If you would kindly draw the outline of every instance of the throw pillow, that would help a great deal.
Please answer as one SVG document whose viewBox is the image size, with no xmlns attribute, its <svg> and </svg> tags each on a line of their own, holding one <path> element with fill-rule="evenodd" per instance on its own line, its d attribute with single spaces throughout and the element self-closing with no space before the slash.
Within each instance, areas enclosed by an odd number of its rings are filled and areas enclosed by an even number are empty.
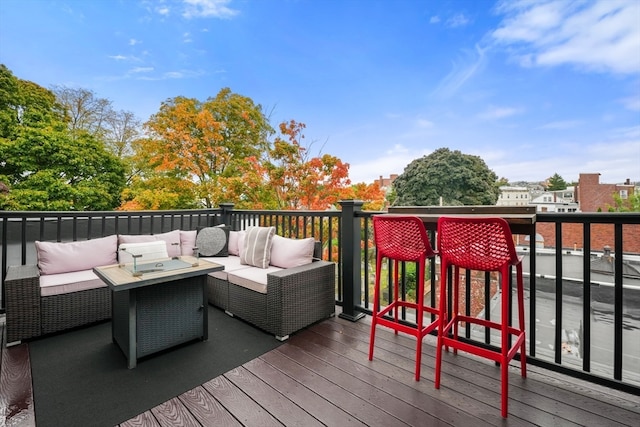
<svg viewBox="0 0 640 427">
<path fill-rule="evenodd" d="M 240 232 L 236 231 L 230 231 L 229 236 L 228 251 L 229 255 L 232 255 L 239 256 L 239 236 Z"/>
<path fill-rule="evenodd" d="M 196 243 L 200 256 L 209 257 L 224 257 L 228 256 L 228 248 L 230 228 L 221 224 L 220 226 L 210 227 L 204 227 L 197 232 Z"/>
<path fill-rule="evenodd" d="M 158 241 L 161 240 L 166 242 L 168 257 L 176 257 L 181 255 L 181 230 L 174 230 L 173 231 L 151 235 L 118 235 L 118 244 L 127 243 L 138 243 Z"/>
<path fill-rule="evenodd" d="M 109 265 L 117 263 L 116 253 L 117 249 L 117 235 L 113 235 L 102 238 L 98 238 L 85 241 L 80 241 L 64 243 L 45 242 L 35 241 L 36 252 L 37 256 L 37 263 L 41 274 L 51 274 L 64 273 L 91 269 L 98 266 Z"/>
<path fill-rule="evenodd" d="M 193 248 L 196 247 L 196 241 L 197 231 L 195 230 L 188 231 L 180 230 L 181 255 L 186 256 L 195 256 Z"/>
<path fill-rule="evenodd" d="M 261 268 L 267 268 L 270 262 L 271 249 L 273 238 L 275 234 L 275 227 L 248 227 L 245 232 L 244 243 L 244 247 L 240 255 L 241 264 L 246 264 Z"/>
<path fill-rule="evenodd" d="M 275 235 L 272 244 L 270 265 L 284 268 L 289 268 L 309 264 L 313 261 L 313 255 L 315 242 L 313 238 L 295 239 L 287 238 Z"/>
</svg>

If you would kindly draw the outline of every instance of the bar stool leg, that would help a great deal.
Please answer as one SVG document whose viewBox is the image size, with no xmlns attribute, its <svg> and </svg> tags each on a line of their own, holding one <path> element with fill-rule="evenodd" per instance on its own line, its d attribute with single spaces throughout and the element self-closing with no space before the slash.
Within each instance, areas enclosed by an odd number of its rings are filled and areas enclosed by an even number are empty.
<svg viewBox="0 0 640 427">
<path fill-rule="evenodd" d="M 442 262 L 441 267 L 440 289 L 439 296 L 439 313 L 437 341 L 435 371 L 435 388 L 440 389 L 443 340 L 443 332 L 442 332 L 449 322 L 448 317 L 446 299 L 446 291 L 447 283 L 446 276 L 448 267 L 445 262 Z"/>
<path fill-rule="evenodd" d="M 525 326 L 524 303 L 524 294 L 523 275 L 522 264 L 518 264 L 516 267 L 517 277 L 517 293 L 519 316 L 519 328 L 525 336 L 522 341 L 520 348 L 521 374 L 523 378 L 526 378 L 526 337 Z"/>
<path fill-rule="evenodd" d="M 425 266 L 422 260 L 418 264 L 418 271 L 416 287 L 417 298 L 416 321 L 417 321 L 416 352 L 415 380 L 419 382 L 421 367 L 421 349 L 422 349 L 424 313 L 423 309 L 424 305 L 424 270 Z"/>
<path fill-rule="evenodd" d="M 509 267 L 507 266 L 500 271 L 501 290 L 502 288 L 501 297 L 501 355 L 500 359 L 501 369 L 501 411 L 502 417 L 506 418 L 508 413 L 507 403 L 508 401 L 508 368 L 509 336 L 508 327 L 509 329 L 509 306 L 511 291 L 509 277 Z"/>
<path fill-rule="evenodd" d="M 369 350 L 369 360 L 372 361 L 373 359 L 374 346 L 376 327 L 377 325 L 378 313 L 380 309 L 380 305 L 379 301 L 380 295 L 380 279 L 382 258 L 379 253 L 376 258 L 376 275 L 374 285 L 374 306 L 371 321 L 370 343 Z"/>
<path fill-rule="evenodd" d="M 394 259 L 393 265 L 394 273 L 394 277 L 393 282 L 394 288 L 393 301 L 390 301 L 390 303 L 395 305 L 393 309 L 395 323 L 397 324 L 399 320 L 398 310 L 398 306 L 396 303 L 399 299 L 399 276 L 398 261 Z M 394 334 L 396 335 L 398 334 L 398 330 L 394 328 Z"/>
</svg>

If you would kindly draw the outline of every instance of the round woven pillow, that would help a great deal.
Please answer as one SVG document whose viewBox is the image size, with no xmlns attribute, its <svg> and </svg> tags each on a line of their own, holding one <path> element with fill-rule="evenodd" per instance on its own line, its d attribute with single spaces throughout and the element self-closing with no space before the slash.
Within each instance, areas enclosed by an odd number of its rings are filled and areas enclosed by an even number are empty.
<svg viewBox="0 0 640 427">
<path fill-rule="evenodd" d="M 222 255 L 221 252 L 226 252 L 225 248 L 227 247 L 227 237 L 224 229 L 219 227 L 207 227 L 198 232 L 196 240 L 196 246 L 198 247 L 198 251 L 201 256 L 213 256 Z"/>
</svg>

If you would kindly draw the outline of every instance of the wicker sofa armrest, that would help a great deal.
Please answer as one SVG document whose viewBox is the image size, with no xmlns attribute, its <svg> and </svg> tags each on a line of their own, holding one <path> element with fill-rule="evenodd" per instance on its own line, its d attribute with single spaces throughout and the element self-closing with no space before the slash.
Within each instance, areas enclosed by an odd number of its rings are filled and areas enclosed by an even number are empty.
<svg viewBox="0 0 640 427">
<path fill-rule="evenodd" d="M 336 265 L 332 262 L 322 261 L 317 261 L 307 265 L 291 268 L 268 274 L 267 293 L 267 313 L 269 325 L 268 329 L 281 339 L 285 339 L 288 335 L 325 318 L 332 316 L 335 312 Z"/>
<path fill-rule="evenodd" d="M 9 266 L 7 272 L 5 282 L 6 314 L 6 323 L 7 343 L 19 341 L 41 335 L 41 321 L 40 288 L 39 281 L 40 273 L 37 265 L 23 265 L 19 266 Z"/>
</svg>

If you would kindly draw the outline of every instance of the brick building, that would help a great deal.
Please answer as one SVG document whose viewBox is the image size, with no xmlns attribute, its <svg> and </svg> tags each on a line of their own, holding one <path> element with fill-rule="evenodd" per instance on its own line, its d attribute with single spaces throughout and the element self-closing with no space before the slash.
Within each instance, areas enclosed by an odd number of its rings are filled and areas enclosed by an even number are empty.
<svg viewBox="0 0 640 427">
<path fill-rule="evenodd" d="M 617 194 L 624 199 L 634 194 L 635 187 L 628 178 L 624 184 L 599 184 L 599 173 L 584 173 L 579 175 L 579 179 L 575 194 L 576 199 L 582 212 L 607 212 L 610 206 L 615 206 L 613 195 Z M 614 247 L 614 226 L 609 224 L 591 224 L 591 250 L 596 251 L 603 251 L 605 246 Z M 580 249 L 584 248 L 583 239 L 583 224 L 571 223 L 562 223 L 562 248 L 571 249 L 575 248 Z M 625 225 L 623 229 L 623 252 L 628 253 L 640 254 L 640 226 L 634 225 Z M 555 225 L 550 223 L 537 223 L 536 231 L 544 237 L 544 247 L 557 247 L 555 236 Z"/>
<path fill-rule="evenodd" d="M 591 251 L 603 251 L 604 247 L 609 246 L 613 251 L 614 245 L 614 226 L 610 224 L 591 224 L 590 230 L 591 236 Z M 583 249 L 583 225 L 575 223 L 565 223 L 562 224 L 562 248 L 567 249 Z M 623 252 L 631 254 L 640 254 L 640 226 L 630 224 L 623 226 Z M 551 248 L 557 247 L 557 243 L 555 237 L 555 224 L 538 222 L 536 225 L 536 230 L 544 239 L 544 246 Z"/>
<path fill-rule="evenodd" d="M 398 174 L 390 174 L 390 178 L 383 178 L 383 176 L 380 176 L 376 183 L 377 183 L 380 188 L 384 191 L 386 191 L 390 188 L 392 183 L 393 183 L 398 176 Z"/>
<path fill-rule="evenodd" d="M 614 194 L 618 195 L 624 200 L 634 193 L 635 186 L 631 184 L 628 178 L 624 184 L 603 184 L 599 183 L 600 173 L 580 173 L 575 195 L 577 203 L 579 203 L 581 212 L 599 212 L 597 211 L 607 212 L 611 206 L 615 206 Z"/>
</svg>

